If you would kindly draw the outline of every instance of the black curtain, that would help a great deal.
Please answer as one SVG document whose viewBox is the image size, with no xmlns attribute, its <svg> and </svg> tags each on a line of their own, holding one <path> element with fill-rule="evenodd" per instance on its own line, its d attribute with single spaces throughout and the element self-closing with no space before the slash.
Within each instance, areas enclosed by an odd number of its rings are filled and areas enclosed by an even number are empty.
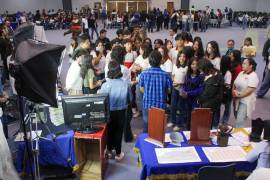
<svg viewBox="0 0 270 180">
<path fill-rule="evenodd" d="M 184 10 L 189 10 L 189 8 L 190 0 L 181 0 L 181 9 Z"/>
</svg>

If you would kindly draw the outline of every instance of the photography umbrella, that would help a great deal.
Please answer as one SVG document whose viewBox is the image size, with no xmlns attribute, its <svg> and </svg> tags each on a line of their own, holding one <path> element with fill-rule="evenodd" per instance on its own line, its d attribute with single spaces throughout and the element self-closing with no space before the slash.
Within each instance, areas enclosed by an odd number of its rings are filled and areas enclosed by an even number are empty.
<svg viewBox="0 0 270 180">
<path fill-rule="evenodd" d="M 43 43 L 37 41 L 31 40 L 24 40 L 18 44 L 15 54 L 15 67 L 13 73 L 15 80 L 15 88 L 19 96 L 23 96 L 36 103 L 45 103 L 50 105 L 53 107 L 57 107 L 56 88 L 56 84 L 58 68 L 61 62 L 61 58 L 62 52 L 66 46 Z"/>
<path fill-rule="evenodd" d="M 13 37 L 14 48 L 16 49 L 17 47 L 20 43 L 21 42 L 28 39 L 34 39 L 34 25 L 30 23 L 25 23 L 21 25 L 15 30 Z"/>
</svg>

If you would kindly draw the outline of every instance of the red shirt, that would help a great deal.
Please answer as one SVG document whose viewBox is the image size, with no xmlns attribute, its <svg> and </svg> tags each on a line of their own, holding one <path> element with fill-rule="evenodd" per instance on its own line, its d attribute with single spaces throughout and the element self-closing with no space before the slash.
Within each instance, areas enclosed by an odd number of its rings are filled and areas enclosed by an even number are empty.
<svg viewBox="0 0 270 180">
<path fill-rule="evenodd" d="M 231 84 L 232 86 L 234 82 L 238 75 L 242 70 L 242 66 L 240 64 L 231 71 L 232 75 L 232 80 Z"/>
</svg>

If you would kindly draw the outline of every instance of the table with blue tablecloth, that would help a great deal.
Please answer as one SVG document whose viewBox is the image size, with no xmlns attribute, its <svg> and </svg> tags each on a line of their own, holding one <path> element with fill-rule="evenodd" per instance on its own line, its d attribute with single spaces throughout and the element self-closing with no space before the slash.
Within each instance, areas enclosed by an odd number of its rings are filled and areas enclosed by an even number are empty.
<svg viewBox="0 0 270 180">
<path fill-rule="evenodd" d="M 233 162 L 216 163 L 209 162 L 208 158 L 204 153 L 202 149 L 203 146 L 194 146 L 198 154 L 201 159 L 201 162 L 191 163 L 164 164 L 159 164 L 156 155 L 155 149 L 157 146 L 144 140 L 148 137 L 148 134 L 141 134 L 137 139 L 135 146 L 135 151 L 138 155 L 139 162 L 142 168 L 140 179 L 144 180 L 148 178 L 151 179 L 196 179 L 198 171 L 201 167 L 209 165 L 217 165 L 221 166 L 231 164 Z M 257 163 L 250 163 L 245 161 L 243 162 L 234 162 L 236 165 L 236 175 L 240 176 L 247 175 L 255 169 Z M 182 131 L 181 133 L 185 141 L 181 143 L 181 147 L 192 146 L 187 143 L 187 140 Z M 175 145 L 169 144 L 165 148 L 176 147 Z M 214 146 L 216 145 L 211 145 Z"/>
<path fill-rule="evenodd" d="M 42 166 L 52 165 L 56 165 L 65 167 L 74 168 L 76 164 L 76 159 L 74 149 L 74 132 L 72 131 L 68 131 L 64 134 L 60 135 L 53 141 L 51 136 L 47 134 L 47 139 L 40 139 L 39 142 L 39 164 Z M 24 167 L 25 158 L 26 152 L 25 143 L 23 142 L 18 142 L 16 143 L 17 147 L 16 167 L 18 172 L 28 172 L 28 174 L 30 170 L 29 167 L 29 162 L 27 167 Z"/>
</svg>

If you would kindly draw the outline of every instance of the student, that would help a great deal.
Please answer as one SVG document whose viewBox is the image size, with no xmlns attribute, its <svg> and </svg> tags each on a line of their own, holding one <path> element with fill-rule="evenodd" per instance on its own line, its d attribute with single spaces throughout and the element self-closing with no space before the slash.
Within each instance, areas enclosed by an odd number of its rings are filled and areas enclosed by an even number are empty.
<svg viewBox="0 0 270 180">
<path fill-rule="evenodd" d="M 220 107 L 221 102 L 223 95 L 223 87 L 224 81 L 223 83 L 223 78 L 219 72 L 209 60 L 205 59 L 202 61 L 200 61 L 200 68 L 202 72 L 203 72 L 205 76 L 204 83 L 204 90 L 203 92 L 198 99 L 199 105 L 203 108 L 210 108 L 213 113 L 213 117 L 212 126 L 213 128 L 217 128 L 219 121 L 218 117 L 219 113 L 218 111 Z"/>
<path fill-rule="evenodd" d="M 185 109 L 186 111 L 186 106 L 180 95 L 180 89 L 181 91 L 183 87 L 182 87 L 185 81 L 186 76 L 188 68 L 187 65 L 188 60 L 185 53 L 181 52 L 180 52 L 177 59 L 179 59 L 173 67 L 172 75 L 173 83 L 172 97 L 171 108 L 171 119 L 170 123 L 168 123 L 167 127 L 171 127 L 174 126 L 173 130 L 176 131 L 180 130 L 180 128 L 183 124 L 186 118 L 185 116 L 186 114 Z M 177 110 L 180 110 L 180 114 L 181 113 L 177 118 Z"/>
<path fill-rule="evenodd" d="M 103 80 L 105 78 L 105 74 L 106 58 L 106 51 L 104 46 L 102 42 L 99 42 L 96 47 L 95 50 L 91 51 L 91 53 L 90 53 L 93 57 L 94 58 L 93 61 L 93 65 L 95 69 L 95 73 L 97 78 L 97 80 Z"/>
<path fill-rule="evenodd" d="M 233 85 L 235 80 L 240 72 L 242 71 L 241 55 L 241 52 L 238 50 L 232 50 L 232 51 L 229 55 L 231 63 L 231 68 L 232 80 L 231 85 Z"/>
<path fill-rule="evenodd" d="M 219 47 L 217 42 L 215 41 L 210 41 L 207 45 L 207 50 L 206 48 L 205 56 L 214 66 L 214 68 L 218 69 L 216 70 L 220 70 L 220 60 L 221 62 Z"/>
<path fill-rule="evenodd" d="M 83 86 L 82 88 L 83 94 L 96 94 L 98 88 L 101 86 L 102 82 L 103 81 L 97 81 L 95 74 L 95 70 L 92 64 L 93 57 L 89 55 L 84 55 L 81 62 L 81 67 L 80 74 L 83 80 Z"/>
<path fill-rule="evenodd" d="M 194 39 L 193 46 L 192 45 L 194 52 L 194 56 L 199 59 L 203 58 L 204 56 L 204 51 L 202 41 L 198 39 L 196 39 L 195 41 Z"/>
<path fill-rule="evenodd" d="M 131 83 L 135 85 L 136 85 L 136 94 L 137 110 L 134 114 L 133 117 L 139 117 L 142 110 L 142 98 L 143 96 L 140 90 L 138 83 L 140 76 L 141 73 L 149 68 L 150 68 L 149 60 L 149 56 L 151 52 L 151 51 L 150 47 L 148 43 L 143 43 L 145 44 L 141 45 L 140 50 L 139 49 L 140 54 L 136 59 L 132 66 L 130 68 L 132 72 L 136 74 L 136 79 Z"/>
<path fill-rule="evenodd" d="M 152 67 L 148 69 L 141 73 L 139 80 L 139 83 L 140 89 L 143 94 L 143 117 L 144 125 L 143 132 L 146 133 L 148 132 L 148 111 L 151 107 L 155 107 L 165 109 L 166 105 L 167 97 L 167 93 L 171 91 L 172 85 L 171 77 L 165 72 L 160 69 L 160 65 L 162 58 L 161 54 L 156 50 L 155 50 L 150 54 L 149 58 L 149 62 L 151 66 Z"/>
<path fill-rule="evenodd" d="M 198 100 L 198 98 L 202 93 L 204 89 L 203 83 L 204 81 L 204 76 L 200 73 L 198 65 L 198 60 L 197 58 L 193 58 L 189 61 L 188 66 L 188 68 L 186 77 L 185 82 L 182 89 L 184 89 L 180 92 L 180 96 L 186 101 L 187 109 L 187 119 L 186 126 L 187 130 L 190 130 L 191 114 L 192 110 L 195 108 L 199 107 Z"/>
<path fill-rule="evenodd" d="M 178 53 L 184 48 L 184 44 L 185 42 L 183 38 L 182 34 L 178 34 L 175 38 L 176 42 L 176 46 L 170 50 L 169 55 L 174 65 L 176 64 L 177 60 Z"/>
<path fill-rule="evenodd" d="M 166 50 L 163 46 L 161 47 L 157 50 L 161 53 L 162 57 L 162 61 L 160 67 L 162 70 L 170 74 L 171 75 L 173 67 L 172 61 L 171 60 L 168 54 L 168 50 L 167 52 Z"/>
<path fill-rule="evenodd" d="M 233 39 L 229 39 L 227 42 L 227 50 L 225 54 L 226 55 L 228 56 L 234 49 L 235 47 L 235 41 Z"/>
<path fill-rule="evenodd" d="M 126 111 L 128 107 L 128 100 L 130 97 L 129 84 L 125 81 L 121 79 L 122 75 L 120 65 L 115 61 L 111 61 L 108 66 L 109 71 L 108 72 L 108 78 L 106 82 L 102 85 L 98 93 L 108 93 L 110 101 L 110 122 L 108 123 L 107 150 L 107 154 L 109 158 L 113 158 L 113 149 L 116 153 L 115 160 L 120 161 L 124 158 L 125 153 L 121 151 L 123 130 L 126 118 Z"/>
<path fill-rule="evenodd" d="M 133 51 L 132 48 L 132 44 L 131 40 L 127 40 L 129 39 L 123 41 L 123 42 L 125 49 L 126 53 L 125 55 L 124 64 L 128 69 L 132 66 L 135 61 L 137 57 L 137 55 L 136 51 Z"/>
<path fill-rule="evenodd" d="M 244 44 L 241 48 L 240 51 L 241 49 L 242 57 L 245 58 L 254 58 L 256 55 L 256 48 L 257 47 L 253 46 L 252 39 L 249 37 L 247 37 L 246 39 L 245 37 Z"/>
</svg>

